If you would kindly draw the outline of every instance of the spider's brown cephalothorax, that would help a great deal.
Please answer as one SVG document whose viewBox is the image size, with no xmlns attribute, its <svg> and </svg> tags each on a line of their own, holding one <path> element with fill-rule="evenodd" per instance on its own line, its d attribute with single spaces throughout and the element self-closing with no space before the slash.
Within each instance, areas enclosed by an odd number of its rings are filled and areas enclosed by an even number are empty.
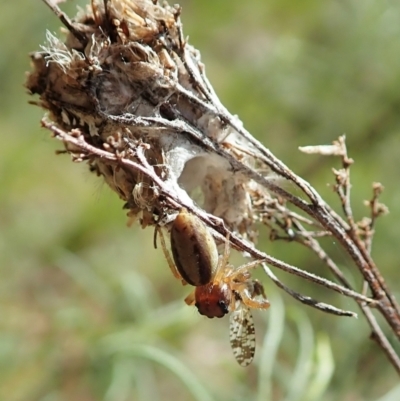
<svg viewBox="0 0 400 401">
<path fill-rule="evenodd" d="M 202 286 L 196 287 L 194 294 L 195 304 L 200 314 L 211 318 L 215 317 L 220 318 L 227 314 L 230 310 L 229 309 L 231 302 L 232 296 L 232 292 L 229 288 L 227 284 L 220 285 L 217 283 L 212 282 Z"/>
</svg>

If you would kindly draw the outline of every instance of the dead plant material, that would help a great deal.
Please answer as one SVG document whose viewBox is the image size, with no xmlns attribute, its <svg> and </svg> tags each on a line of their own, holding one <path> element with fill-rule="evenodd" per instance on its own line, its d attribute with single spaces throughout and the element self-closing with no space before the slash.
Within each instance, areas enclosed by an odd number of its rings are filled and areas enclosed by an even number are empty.
<svg viewBox="0 0 400 401">
<path fill-rule="evenodd" d="M 91 171 L 102 177 L 124 202 L 131 220 L 139 220 L 143 226 L 168 226 L 183 206 L 203 221 L 220 244 L 229 234 L 230 246 L 264 263 L 264 271 L 278 286 L 303 303 L 333 314 L 355 316 L 353 312 L 341 310 L 298 293 L 280 282 L 270 268 L 278 268 L 353 298 L 359 305 L 371 328 L 372 335 L 400 374 L 400 360 L 377 323 L 372 308 L 382 315 L 395 335 L 400 339 L 400 309 L 370 255 L 375 219 L 387 211 L 377 200 L 383 187 L 374 183 L 373 197 L 368 203 L 372 215 L 358 223 L 354 221 L 350 201 L 350 168 L 353 162 L 347 155 L 344 137 L 328 146 L 313 146 L 302 148 L 304 152 L 341 157 L 343 168 L 334 172 L 336 183 L 335 189 L 343 206 L 343 217 L 334 211 L 308 182 L 298 176 L 246 131 L 238 117 L 231 115 L 221 103 L 206 77 L 200 54 L 184 37 L 180 20 L 181 8 L 149 0 L 95 0 L 72 20 L 60 10 L 55 0 L 44 0 L 65 26 L 66 39 L 62 40 L 47 32 L 47 44 L 31 55 L 33 70 L 28 76 L 26 86 L 32 95 L 38 95 L 40 100 L 33 102 L 49 112 L 43 123 L 63 145 L 74 161 L 87 163 Z M 299 242 L 315 253 L 338 280 L 337 284 L 271 257 L 254 246 L 260 224 L 271 228 L 271 239 Z M 337 265 L 322 248 L 318 240 L 326 235 L 335 238 L 350 257 L 366 283 L 362 289 L 353 288 Z M 291 192 L 287 190 L 287 181 L 296 189 Z"/>
</svg>

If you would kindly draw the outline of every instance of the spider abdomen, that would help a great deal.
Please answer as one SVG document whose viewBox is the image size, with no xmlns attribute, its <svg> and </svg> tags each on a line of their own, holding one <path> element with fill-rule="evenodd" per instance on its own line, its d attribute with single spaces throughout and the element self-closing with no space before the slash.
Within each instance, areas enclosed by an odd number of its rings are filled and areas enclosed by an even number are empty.
<svg viewBox="0 0 400 401">
<path fill-rule="evenodd" d="M 214 278 L 218 265 L 218 251 L 214 240 L 210 232 L 201 220 L 183 208 L 175 219 L 171 229 L 171 248 L 173 257 L 177 270 L 188 284 L 198 287 L 210 283 Z"/>
</svg>

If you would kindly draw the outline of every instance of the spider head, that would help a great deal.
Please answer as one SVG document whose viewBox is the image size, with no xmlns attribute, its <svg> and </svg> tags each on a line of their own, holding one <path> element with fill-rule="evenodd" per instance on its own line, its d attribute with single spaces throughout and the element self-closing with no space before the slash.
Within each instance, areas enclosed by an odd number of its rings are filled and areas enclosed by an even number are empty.
<svg viewBox="0 0 400 401">
<path fill-rule="evenodd" d="M 232 293 L 228 286 L 225 284 L 220 285 L 215 283 L 209 283 L 203 286 L 196 287 L 195 294 L 195 304 L 200 314 L 211 318 L 215 317 L 220 318 L 229 312 L 229 308 L 231 303 Z"/>
</svg>

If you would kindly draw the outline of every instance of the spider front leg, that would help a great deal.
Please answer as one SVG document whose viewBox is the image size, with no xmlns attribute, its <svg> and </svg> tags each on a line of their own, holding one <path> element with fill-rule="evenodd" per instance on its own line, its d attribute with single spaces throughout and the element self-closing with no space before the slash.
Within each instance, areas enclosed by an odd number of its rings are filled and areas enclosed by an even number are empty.
<svg viewBox="0 0 400 401">
<path fill-rule="evenodd" d="M 157 232 L 159 233 L 160 239 L 161 244 L 163 252 L 168 264 L 171 271 L 175 278 L 181 281 L 182 285 L 186 285 L 187 283 L 182 277 L 179 272 L 168 250 L 166 245 L 164 236 L 161 229 L 162 228 L 156 227 Z"/>
<path fill-rule="evenodd" d="M 254 280 L 248 279 L 248 280 L 240 282 L 235 281 L 231 283 L 232 290 L 236 292 L 239 296 L 241 300 L 248 308 L 259 309 L 268 309 L 270 305 L 269 301 L 266 297 L 263 286 L 258 280 Z"/>
<path fill-rule="evenodd" d="M 249 270 L 254 268 L 264 262 L 264 260 L 262 259 L 260 260 L 254 260 L 238 267 L 238 268 L 233 269 L 230 275 L 233 279 L 236 279 L 237 276 L 241 276 L 241 275 L 245 276 L 249 276 L 248 270 L 249 272 Z"/>
</svg>

